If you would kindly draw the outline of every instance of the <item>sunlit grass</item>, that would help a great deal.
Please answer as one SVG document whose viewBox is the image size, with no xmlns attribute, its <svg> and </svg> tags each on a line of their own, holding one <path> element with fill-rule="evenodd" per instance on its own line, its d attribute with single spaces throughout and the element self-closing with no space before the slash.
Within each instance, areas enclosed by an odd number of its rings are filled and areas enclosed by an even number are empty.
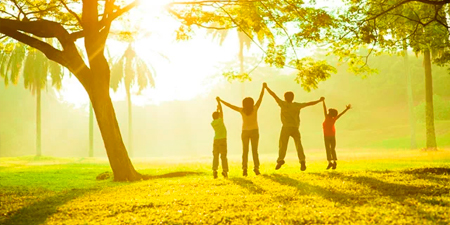
<svg viewBox="0 0 450 225">
<path fill-rule="evenodd" d="M 318 223 L 399 224 L 450 224 L 450 150 L 428 152 L 416 150 L 342 150 L 338 152 L 338 170 L 326 171 L 325 153 L 319 150 L 307 152 L 308 170 L 301 173 L 294 152 L 289 152 L 287 163 L 278 171 L 274 171 L 276 155 L 262 155 L 261 177 L 250 173 L 248 177 L 242 177 L 239 156 L 230 156 L 230 179 L 212 179 L 210 158 L 205 156 L 194 159 L 173 159 L 167 158 L 135 159 L 135 166 L 142 173 L 161 176 L 151 180 L 132 183 L 117 183 L 110 180 L 96 181 L 95 176 L 110 169 L 106 159 L 66 158 L 36 158 L 32 157 L 0 158 L 0 224 L 122 224 L 126 223 L 145 224 L 288 224 Z M 173 177 L 164 178 L 164 174 L 179 172 Z"/>
</svg>

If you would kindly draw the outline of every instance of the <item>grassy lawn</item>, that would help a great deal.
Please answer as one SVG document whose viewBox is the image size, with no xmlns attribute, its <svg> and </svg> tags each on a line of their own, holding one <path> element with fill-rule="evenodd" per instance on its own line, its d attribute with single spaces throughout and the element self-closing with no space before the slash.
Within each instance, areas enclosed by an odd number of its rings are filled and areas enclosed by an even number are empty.
<svg viewBox="0 0 450 225">
<path fill-rule="evenodd" d="M 170 163 L 163 163 L 169 159 L 135 159 L 135 166 L 142 173 L 156 175 L 152 180 L 130 183 L 120 183 L 109 180 L 98 181 L 94 178 L 102 172 L 110 171 L 108 163 L 103 159 L 63 158 L 44 158 L 36 159 L 32 157 L 0 158 L 0 224 L 215 224 L 353 224 L 450 224 L 450 150 L 446 149 L 435 152 L 384 149 L 380 150 L 342 150 L 338 152 L 338 170 L 326 171 L 325 153 L 319 150 L 307 152 L 308 169 L 301 173 L 294 152 L 288 152 L 288 162 L 278 171 L 274 171 L 276 155 L 261 155 L 261 177 L 250 173 L 248 177 L 241 177 L 239 156 L 230 156 L 230 179 L 212 179 L 210 157 L 205 156 L 194 159 L 170 159 Z"/>
</svg>

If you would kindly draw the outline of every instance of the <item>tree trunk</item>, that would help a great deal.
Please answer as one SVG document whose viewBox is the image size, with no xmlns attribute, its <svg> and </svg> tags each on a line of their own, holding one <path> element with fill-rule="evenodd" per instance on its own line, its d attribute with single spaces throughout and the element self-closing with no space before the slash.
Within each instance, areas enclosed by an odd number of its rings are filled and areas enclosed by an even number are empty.
<svg viewBox="0 0 450 225">
<path fill-rule="evenodd" d="M 93 109 L 92 104 L 90 101 L 89 108 L 89 157 L 93 157 L 94 155 L 94 139 L 93 126 L 94 122 L 93 119 L 94 115 L 93 114 Z"/>
<path fill-rule="evenodd" d="M 36 91 L 36 156 L 39 157 L 42 155 L 41 142 L 41 90 L 39 84 Z"/>
<path fill-rule="evenodd" d="M 244 72 L 244 41 L 242 37 L 241 39 L 241 34 L 240 36 L 238 32 L 239 42 L 239 55 L 240 71 L 241 76 Z M 241 95 L 242 99 L 246 97 L 245 92 L 245 85 L 244 80 L 241 80 Z"/>
<path fill-rule="evenodd" d="M 132 123 L 132 106 L 131 95 L 129 87 L 127 87 L 126 90 L 127 99 L 128 109 L 128 149 L 130 157 L 134 156 L 133 155 L 133 148 L 132 144 L 133 142 Z"/>
<path fill-rule="evenodd" d="M 415 127 L 416 121 L 414 113 L 414 108 L 413 95 L 411 77 L 411 72 L 409 63 L 408 58 L 408 53 L 406 48 L 405 47 L 404 54 L 404 60 L 406 73 L 407 99 L 409 111 L 409 116 L 410 136 L 410 147 L 411 149 L 415 149 L 417 148 L 416 135 L 416 131 Z"/>
<path fill-rule="evenodd" d="M 123 142 L 113 106 L 108 90 L 102 91 L 95 89 L 89 94 L 92 104 L 105 146 L 110 164 L 114 174 L 114 181 L 134 181 L 142 179 L 142 175 L 136 172 L 130 160 Z"/>
<path fill-rule="evenodd" d="M 431 56 L 430 51 L 428 48 L 424 53 L 425 78 L 425 87 L 426 109 L 426 145 L 427 149 L 434 150 L 437 148 L 435 133 L 434 120 L 433 94 L 432 78 L 431 63 Z"/>
</svg>

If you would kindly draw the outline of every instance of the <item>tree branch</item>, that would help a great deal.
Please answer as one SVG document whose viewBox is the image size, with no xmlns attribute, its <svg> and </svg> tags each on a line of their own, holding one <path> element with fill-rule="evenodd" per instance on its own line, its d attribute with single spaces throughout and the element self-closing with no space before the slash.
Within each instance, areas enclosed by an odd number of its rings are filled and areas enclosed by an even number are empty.
<svg viewBox="0 0 450 225">
<path fill-rule="evenodd" d="M 5 19 L 0 18 L 0 33 L 12 38 L 38 50 L 45 54 L 47 58 L 56 62 L 64 66 L 74 73 L 81 82 L 85 82 L 86 77 L 79 76 L 79 72 L 87 67 L 80 55 L 70 34 L 59 24 L 55 22 L 46 20 L 34 21 L 21 21 Z M 62 52 L 49 44 L 38 39 L 30 36 L 24 33 L 34 34 L 32 35 L 43 38 L 57 38 L 63 48 Z"/>
<path fill-rule="evenodd" d="M 39 50 L 47 56 L 47 58 L 59 63 L 64 66 L 68 66 L 68 63 L 64 60 L 63 59 L 63 52 L 59 50 L 58 50 L 49 44 L 36 38 L 32 37 L 31 37 L 16 30 L 3 26 L 3 22 L 0 26 L 0 33 L 2 33 L 16 40 Z"/>
<path fill-rule="evenodd" d="M 173 2 L 168 5 L 184 5 L 205 4 L 212 3 L 210 4 L 225 3 L 230 3 L 234 4 L 247 3 L 260 2 L 263 0 L 249 0 L 245 1 L 227 0 L 207 0 L 203 1 L 195 1 L 177 2 Z"/>
<path fill-rule="evenodd" d="M 81 26 L 82 22 L 81 18 L 74 12 L 74 11 L 70 9 L 66 3 L 65 4 L 64 0 L 60 0 L 60 1 L 67 11 L 74 16 Z"/>
<path fill-rule="evenodd" d="M 13 30 L 21 31 L 32 34 L 39 37 L 44 38 L 57 38 L 64 47 L 69 42 L 73 42 L 73 41 L 69 34 L 59 23 L 51 21 L 46 20 L 30 21 L 20 21 L 0 18 L 0 27 L 4 27 Z"/>
</svg>

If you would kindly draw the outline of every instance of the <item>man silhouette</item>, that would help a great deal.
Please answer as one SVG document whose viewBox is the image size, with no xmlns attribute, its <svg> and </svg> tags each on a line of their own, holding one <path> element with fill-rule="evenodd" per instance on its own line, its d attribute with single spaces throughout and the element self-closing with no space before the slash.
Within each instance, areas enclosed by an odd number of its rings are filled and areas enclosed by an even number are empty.
<svg viewBox="0 0 450 225">
<path fill-rule="evenodd" d="M 304 103 L 293 102 L 294 97 L 294 93 L 289 91 L 284 94 L 285 101 L 281 100 L 264 82 L 264 87 L 275 100 L 281 109 L 281 115 L 282 127 L 280 135 L 279 144 L 279 156 L 277 160 L 276 170 L 280 169 L 283 164 L 285 164 L 284 157 L 285 159 L 289 138 L 289 136 L 293 138 L 295 143 L 298 156 L 301 166 L 301 171 L 306 171 L 306 165 L 304 151 L 301 142 L 301 136 L 299 131 L 300 121 L 300 110 L 305 107 L 314 105 L 324 100 L 324 96 L 319 99 L 320 100 Z"/>
</svg>

